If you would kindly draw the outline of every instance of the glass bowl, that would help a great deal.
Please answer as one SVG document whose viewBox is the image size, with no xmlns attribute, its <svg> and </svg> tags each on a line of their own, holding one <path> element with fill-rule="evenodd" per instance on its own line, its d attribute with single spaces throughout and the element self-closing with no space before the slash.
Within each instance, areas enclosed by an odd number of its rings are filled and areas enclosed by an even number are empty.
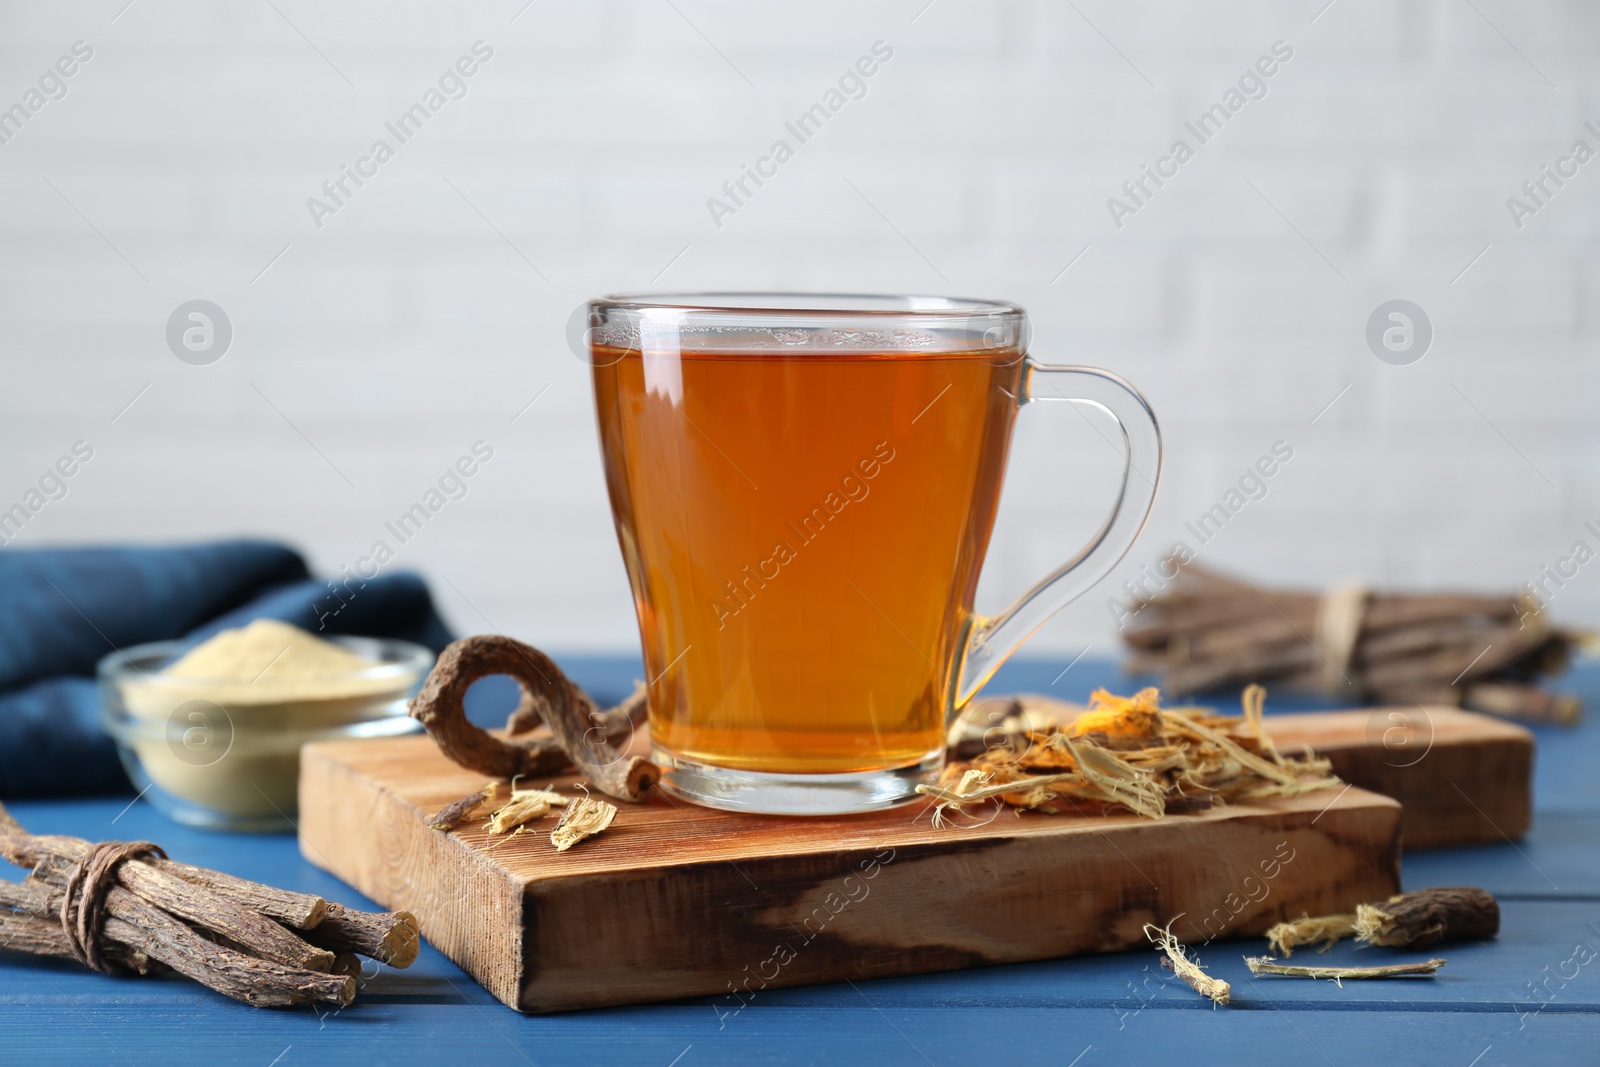
<svg viewBox="0 0 1600 1067">
<path fill-rule="evenodd" d="M 186 825 L 229 830 L 274 831 L 293 829 L 296 811 L 300 746 L 324 739 L 396 736 L 421 729 L 407 714 L 408 704 L 435 660 L 428 648 L 400 640 L 341 636 L 329 639 L 371 663 L 360 670 L 297 680 L 294 692 L 277 685 L 166 676 L 162 672 L 193 646 L 179 641 L 150 643 L 110 653 L 97 666 L 105 728 L 116 742 L 123 765 L 143 797 L 168 816 Z"/>
</svg>

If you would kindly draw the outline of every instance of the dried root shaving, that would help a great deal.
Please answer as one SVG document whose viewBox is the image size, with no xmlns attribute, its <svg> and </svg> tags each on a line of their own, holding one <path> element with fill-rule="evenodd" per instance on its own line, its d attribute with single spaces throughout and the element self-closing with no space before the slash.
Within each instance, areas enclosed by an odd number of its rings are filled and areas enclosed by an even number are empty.
<svg viewBox="0 0 1600 1067">
<path fill-rule="evenodd" d="M 1276 924 L 1267 931 L 1266 936 L 1273 952 L 1285 957 L 1291 957 L 1294 949 L 1309 944 L 1319 944 L 1318 953 L 1325 953 L 1340 940 L 1354 935 L 1356 931 L 1356 920 L 1354 915 L 1334 915 L 1314 917 L 1303 915 L 1300 919 Z"/>
<path fill-rule="evenodd" d="M 963 715 L 951 729 L 953 760 L 938 786 L 918 786 L 918 792 L 936 799 L 935 825 L 944 825 L 944 813 L 997 797 L 1016 808 L 1051 813 L 1095 808 L 1128 811 L 1152 820 L 1174 812 L 1203 810 L 1222 800 L 1294 795 L 1343 784 L 1331 774 L 1328 762 L 1313 755 L 1289 759 L 1279 753 L 1262 725 L 1265 690 L 1253 685 L 1243 693 L 1243 717 L 1218 718 L 1201 709 L 1161 709 L 1157 690 L 1148 688 L 1127 699 L 1097 690 L 1086 710 L 1035 698 L 1021 698 Z M 1082 712 L 1051 717 L 1049 710 Z M 986 721 L 995 724 L 978 732 Z"/>
<path fill-rule="evenodd" d="M 487 825 L 488 833 L 498 835 L 519 828 L 548 814 L 554 806 L 566 806 L 570 800 L 554 791 L 536 790 L 513 790 L 507 803 L 492 813 Z"/>
<path fill-rule="evenodd" d="M 549 836 L 558 851 L 565 851 L 582 840 L 600 833 L 610 826 L 618 811 L 614 805 L 588 797 L 574 799 L 551 790 L 537 789 L 515 789 L 514 782 L 507 799 L 488 815 L 483 829 L 495 840 L 488 846 L 491 851 L 511 840 L 529 832 L 531 824 L 547 816 L 555 808 L 564 808 L 561 820 Z M 504 783 L 490 782 L 484 789 L 450 805 L 433 819 L 434 829 L 450 830 L 491 800 Z"/>
<path fill-rule="evenodd" d="M 1171 932 L 1169 923 L 1165 929 L 1147 923 L 1144 927 L 1145 936 L 1164 954 L 1162 965 L 1171 970 L 1194 990 L 1219 1005 L 1229 1005 L 1232 988 L 1226 981 L 1207 975 L 1197 962 L 1188 958 L 1183 947 Z"/>
<path fill-rule="evenodd" d="M 920 787 L 919 791 L 934 798 L 937 802 L 932 815 L 932 824 L 936 829 L 948 825 L 943 813 L 950 810 L 960 811 L 964 806 L 986 798 L 977 795 L 992 776 L 988 771 L 968 770 L 952 790 L 935 786 Z M 999 792 L 989 792 L 987 796 L 997 796 Z"/>
<path fill-rule="evenodd" d="M 565 851 L 587 838 L 598 834 L 608 828 L 619 810 L 612 804 L 589 797 L 583 797 L 568 805 L 550 838 L 558 851 Z"/>
<path fill-rule="evenodd" d="M 1343 979 L 1377 979 L 1419 975 L 1432 976 L 1448 961 L 1440 957 L 1426 961 L 1367 967 L 1326 967 L 1286 965 L 1269 958 L 1245 957 L 1245 962 L 1254 975 L 1270 975 L 1331 980 L 1341 987 Z"/>
</svg>

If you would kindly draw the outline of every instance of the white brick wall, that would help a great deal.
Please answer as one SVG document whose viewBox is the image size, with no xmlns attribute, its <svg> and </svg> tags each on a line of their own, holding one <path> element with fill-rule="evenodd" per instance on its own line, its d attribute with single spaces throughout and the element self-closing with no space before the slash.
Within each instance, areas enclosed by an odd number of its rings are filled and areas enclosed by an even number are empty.
<svg viewBox="0 0 1600 1067">
<path fill-rule="evenodd" d="M 1275 581 L 1513 586 L 1562 553 L 1599 512 L 1599 161 L 1591 163 L 1518 231 L 1504 200 L 1600 122 L 1600 10 L 1579 0 L 1356 0 L 1236 3 L 980 0 L 744 4 L 723 0 L 422 4 L 103 1 L 0 8 L 0 106 L 9 106 L 78 39 L 94 56 L 0 153 L 0 505 L 9 505 L 77 438 L 97 454 L 16 544 L 263 534 L 298 542 L 323 569 L 351 562 L 477 438 L 492 442 L 496 457 L 398 558 L 430 575 L 447 616 L 463 631 L 493 626 L 560 650 L 632 648 L 632 612 L 605 502 L 585 368 L 566 352 L 562 328 L 573 305 L 596 292 L 655 286 L 898 290 L 1008 296 L 1031 308 L 1040 358 L 1106 364 L 1143 386 L 1164 422 L 1169 458 L 1157 514 L 1123 574 L 1155 559 L 1277 439 L 1290 441 L 1296 456 L 1201 555 Z M 1117 456 L 1082 418 L 1043 406 L 1025 412 L 980 607 L 998 608 L 1094 528 L 1113 487 Z M 827 128 L 719 230 L 704 203 L 879 38 L 896 54 Z M 455 100 L 318 231 L 304 204 L 479 38 L 496 51 Z M 1280 38 L 1296 51 L 1254 101 L 1119 230 L 1105 203 Z M 1393 296 L 1420 302 L 1437 329 L 1432 351 L 1408 368 L 1380 364 L 1363 342 L 1367 314 Z M 171 309 L 200 296 L 228 310 L 236 338 L 222 362 L 195 368 L 172 357 L 162 335 Z M 1052 622 L 1035 651 L 1113 648 L 1105 599 L 1111 583 Z M 1592 623 L 1600 616 L 1600 579 L 1586 573 L 1560 595 L 1560 614 Z M 846 182 L 892 218 L 913 251 Z"/>
</svg>

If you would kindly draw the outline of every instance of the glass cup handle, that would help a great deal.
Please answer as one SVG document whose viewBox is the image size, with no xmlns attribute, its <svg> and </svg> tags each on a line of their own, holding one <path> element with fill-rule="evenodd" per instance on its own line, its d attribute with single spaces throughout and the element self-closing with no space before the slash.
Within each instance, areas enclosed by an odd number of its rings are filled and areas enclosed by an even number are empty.
<svg viewBox="0 0 1600 1067">
<path fill-rule="evenodd" d="M 1154 503 L 1162 460 L 1162 443 L 1158 423 L 1147 401 L 1133 386 L 1115 374 L 1095 368 L 1037 363 L 1026 359 L 1019 407 L 1034 401 L 1059 401 L 1096 408 L 1112 416 L 1120 428 L 1125 454 L 1123 480 L 1112 512 L 1088 544 L 1071 559 L 1040 581 L 998 616 L 973 618 L 961 667 L 954 708 L 959 710 L 989 680 L 1002 663 L 1059 610 L 1094 586 L 1119 563 L 1140 534 Z"/>
</svg>

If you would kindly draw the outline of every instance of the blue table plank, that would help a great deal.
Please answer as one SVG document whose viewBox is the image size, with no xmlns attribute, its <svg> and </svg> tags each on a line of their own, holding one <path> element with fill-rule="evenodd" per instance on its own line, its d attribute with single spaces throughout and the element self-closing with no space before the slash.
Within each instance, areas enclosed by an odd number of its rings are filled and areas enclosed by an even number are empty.
<svg viewBox="0 0 1600 1067">
<path fill-rule="evenodd" d="M 1460 1067 L 1592 1064 L 1600 1058 L 1600 1028 L 1591 1014 L 1553 1012 L 1520 1020 L 1515 1014 L 1454 1012 L 1429 1015 L 1383 1011 L 1288 1011 L 1273 1007 L 1146 1009 L 1136 1014 L 1027 1008 L 904 1009 L 871 1007 L 787 1008 L 754 1013 L 718 1030 L 714 1018 L 667 1008 L 518 1020 L 464 1002 L 430 1009 L 420 1025 L 414 1006 L 373 1005 L 322 1020 L 308 1013 L 275 1020 L 268 1026 L 212 1011 L 179 1010 L 157 1015 L 135 1008 L 41 1000 L 16 1016 L 5 1015 L 7 1055 L 19 1063 L 127 1064 L 136 1067 L 182 1063 L 291 1067 L 306 1064 L 460 1064 L 472 1067 L 590 1065 L 698 1067 L 709 1063 L 804 1064 L 870 1063 L 877 1067 L 969 1067 L 1007 1062 L 1095 1067 L 1103 1064 L 1200 1065 L 1330 1064 L 1339 1067 L 1400 1063 Z"/>
<path fill-rule="evenodd" d="M 1499 897 L 1600 899 L 1600 813 L 1576 811 L 1549 812 L 1536 808 L 1533 826 L 1526 836 L 1518 841 L 1479 847 L 1407 853 L 1403 862 L 1403 886 L 1408 889 L 1452 883 L 1481 886 Z"/>
<path fill-rule="evenodd" d="M 1501 937 L 1487 942 L 1439 946 L 1434 950 L 1408 953 L 1341 943 L 1323 955 L 1308 947 L 1297 952 L 1290 962 L 1351 966 L 1417 961 L 1440 955 L 1449 961 L 1436 978 L 1335 983 L 1278 977 L 1253 979 L 1242 957 L 1270 955 L 1265 939 L 1222 941 L 1192 948 L 1209 972 L 1234 986 L 1234 1007 L 1261 1007 L 1267 1003 L 1293 1010 L 1375 1010 L 1536 1012 L 1543 1009 L 1600 1013 L 1600 902 L 1512 902 L 1505 904 Z M 1180 1009 L 1201 1003 L 1191 989 L 1161 968 L 1154 950 L 878 980 L 858 985 L 879 1007 L 1043 1007 L 1127 1011 L 1158 1007 Z M 759 992 L 750 1007 L 853 1005 L 859 1001 L 858 990 L 847 984 Z M 739 1007 L 727 998 L 706 998 L 704 1002 L 719 1015 Z"/>
<path fill-rule="evenodd" d="M 511 1013 L 430 947 L 407 972 L 373 967 L 354 1006 L 339 1012 L 253 1011 L 179 979 L 112 980 L 54 961 L 0 956 L 0 1062 L 292 1065 L 311 1062 L 525 1064 L 876 1063 L 969 1065 L 1024 1058 L 1087 1067 L 1099 1063 L 1225 1064 L 1418 1062 L 1457 1065 L 1600 1062 L 1600 780 L 1600 727 L 1541 728 L 1534 831 L 1520 843 L 1407 856 L 1405 884 L 1479 884 L 1503 896 L 1504 930 L 1496 942 L 1442 947 L 1450 962 L 1437 979 L 1345 984 L 1249 977 L 1240 957 L 1266 951 L 1262 941 L 1214 943 L 1198 950 L 1209 970 L 1235 984 L 1235 1004 L 1219 1011 L 1173 981 L 1149 951 L 763 993 L 741 1009 L 715 998 L 534 1018 Z M 216 834 L 176 827 L 144 804 L 125 799 L 14 803 L 16 816 L 35 831 L 160 841 L 182 859 L 366 908 L 372 903 L 299 857 L 293 837 Z M 1069 659 L 1022 661 L 1004 668 L 992 691 L 1038 691 L 1081 701 L 1094 686 L 1131 687 L 1112 664 L 1086 658 L 1064 673 Z M 620 700 L 640 671 L 634 659 L 593 657 L 566 660 L 575 676 L 602 700 Z M 1417 957 L 1344 946 L 1318 959 L 1337 963 Z M 1600 699 L 1600 669 L 1582 668 L 1568 677 L 1567 687 Z M 505 714 L 492 687 L 476 694 L 475 714 L 489 722 Z M 1273 698 L 1276 711 L 1327 706 L 1310 698 Z"/>
</svg>

